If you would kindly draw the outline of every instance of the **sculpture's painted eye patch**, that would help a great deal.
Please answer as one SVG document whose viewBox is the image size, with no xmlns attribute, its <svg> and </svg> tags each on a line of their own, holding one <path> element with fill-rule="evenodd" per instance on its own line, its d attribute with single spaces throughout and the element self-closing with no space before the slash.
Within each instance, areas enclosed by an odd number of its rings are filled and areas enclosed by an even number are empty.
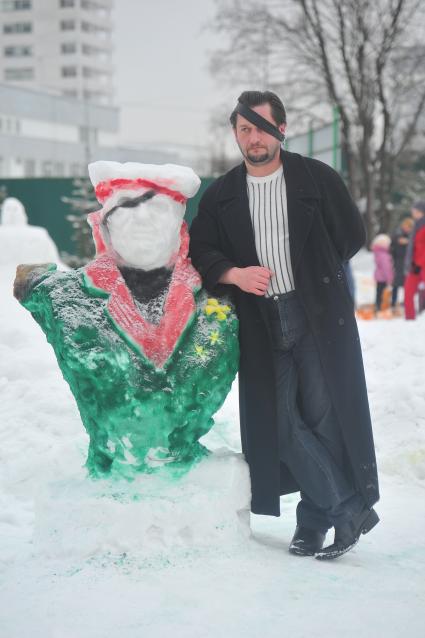
<svg viewBox="0 0 425 638">
<path fill-rule="evenodd" d="M 120 202 L 105 214 L 104 219 L 104 223 L 111 216 L 113 212 L 120 208 L 135 208 L 140 204 L 145 202 L 153 198 L 157 193 L 153 190 L 149 190 L 144 193 L 140 196 L 135 198 L 126 198 Z"/>
</svg>

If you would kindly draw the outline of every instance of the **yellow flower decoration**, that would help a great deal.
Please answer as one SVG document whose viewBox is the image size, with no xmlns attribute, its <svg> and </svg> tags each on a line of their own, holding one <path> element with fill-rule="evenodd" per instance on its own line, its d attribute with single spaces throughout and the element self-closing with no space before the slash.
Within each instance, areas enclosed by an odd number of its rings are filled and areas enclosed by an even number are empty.
<svg viewBox="0 0 425 638">
<path fill-rule="evenodd" d="M 195 351 L 198 356 L 203 360 L 207 359 L 207 355 L 203 346 L 197 345 L 195 345 Z"/>
<path fill-rule="evenodd" d="M 227 315 L 231 310 L 230 306 L 226 305 L 220 305 L 217 299 L 213 298 L 209 298 L 207 301 L 207 304 L 205 308 L 205 313 L 209 316 L 215 313 L 217 321 L 224 321 L 227 317 Z"/>
<path fill-rule="evenodd" d="M 220 341 L 219 336 L 219 332 L 217 331 L 213 331 L 210 335 L 209 340 L 210 338 L 210 343 L 213 345 L 219 342 Z"/>
</svg>

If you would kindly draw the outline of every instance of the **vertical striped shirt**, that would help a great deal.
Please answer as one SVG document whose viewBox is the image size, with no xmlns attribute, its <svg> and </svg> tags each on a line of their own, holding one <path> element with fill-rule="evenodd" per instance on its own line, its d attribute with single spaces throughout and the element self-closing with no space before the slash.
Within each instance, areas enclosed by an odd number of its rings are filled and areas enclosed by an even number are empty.
<svg viewBox="0 0 425 638">
<path fill-rule="evenodd" d="M 270 269 L 274 274 L 271 279 L 266 293 L 266 297 L 285 293 L 295 289 L 290 253 L 286 190 L 286 186 L 282 165 L 278 170 L 271 174 L 263 177 L 258 177 L 247 174 L 247 182 L 249 205 L 258 259 L 261 265 Z"/>
</svg>

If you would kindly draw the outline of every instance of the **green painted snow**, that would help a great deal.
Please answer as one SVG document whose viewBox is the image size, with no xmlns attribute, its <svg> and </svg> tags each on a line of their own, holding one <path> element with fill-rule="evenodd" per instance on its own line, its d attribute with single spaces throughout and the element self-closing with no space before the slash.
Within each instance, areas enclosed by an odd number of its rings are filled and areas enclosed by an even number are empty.
<svg viewBox="0 0 425 638">
<path fill-rule="evenodd" d="M 131 479 L 138 473 L 160 470 L 179 476 L 208 452 L 198 441 L 213 425 L 213 415 L 222 406 L 238 369 L 238 323 L 233 307 L 226 301 L 218 300 L 226 311 L 217 311 L 216 300 L 210 301 L 203 289 L 195 293 L 197 310 L 193 321 L 183 333 L 178 345 L 164 369 L 157 369 L 134 349 L 119 333 L 106 311 L 107 297 L 93 295 L 84 287 L 83 270 L 66 272 L 52 271 L 52 265 L 45 265 L 30 272 L 26 295 L 21 301 L 41 327 L 55 352 L 59 366 L 75 397 L 82 421 L 90 439 L 86 465 L 92 477 L 110 476 Z"/>
</svg>

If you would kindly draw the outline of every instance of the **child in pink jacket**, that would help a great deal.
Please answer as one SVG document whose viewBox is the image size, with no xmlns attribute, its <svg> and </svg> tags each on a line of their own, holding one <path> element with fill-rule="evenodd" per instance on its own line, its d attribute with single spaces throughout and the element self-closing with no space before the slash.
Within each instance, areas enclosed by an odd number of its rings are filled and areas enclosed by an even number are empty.
<svg viewBox="0 0 425 638">
<path fill-rule="evenodd" d="M 391 238 L 385 234 L 378 234 L 372 242 L 371 247 L 374 254 L 375 265 L 374 278 L 376 282 L 376 309 L 378 313 L 381 309 L 382 297 L 385 287 L 392 284 L 394 277 L 393 261 L 390 250 L 391 242 Z"/>
</svg>

